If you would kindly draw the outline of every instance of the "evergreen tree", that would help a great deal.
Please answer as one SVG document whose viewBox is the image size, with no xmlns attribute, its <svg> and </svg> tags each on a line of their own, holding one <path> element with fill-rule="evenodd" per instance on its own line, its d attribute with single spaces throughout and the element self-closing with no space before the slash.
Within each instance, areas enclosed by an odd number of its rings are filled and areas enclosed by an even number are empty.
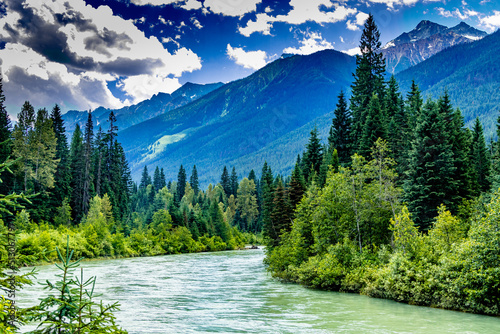
<svg viewBox="0 0 500 334">
<path fill-rule="evenodd" d="M 454 178 L 455 172 L 452 149 L 449 143 L 444 120 L 435 102 L 428 100 L 418 118 L 415 134 L 415 138 L 412 143 L 412 148 L 409 154 L 409 163 L 407 177 L 404 184 L 405 200 L 416 223 L 423 232 L 428 230 L 432 221 L 437 214 L 437 207 L 442 204 L 452 208 L 457 201 L 456 192 L 457 183 Z"/>
<path fill-rule="evenodd" d="M 95 173 L 94 178 L 94 183 L 95 181 L 94 187 L 96 194 L 101 197 L 102 195 L 103 167 L 105 163 L 104 158 L 107 154 L 106 136 L 103 132 L 101 127 L 99 127 L 95 140 L 94 161 L 94 169 Z"/>
<path fill-rule="evenodd" d="M 165 175 L 164 170 L 162 167 L 160 170 L 160 184 L 161 188 L 159 189 L 162 189 L 167 186 L 166 179 Z"/>
<path fill-rule="evenodd" d="M 406 164 L 406 159 L 405 155 L 407 148 L 407 143 L 406 143 L 409 130 L 408 125 L 408 119 L 405 111 L 403 99 L 399 91 L 399 87 L 394 76 L 392 75 L 388 83 L 385 95 L 384 103 L 385 115 L 386 119 L 389 120 L 388 125 L 388 141 L 390 149 L 398 164 L 399 165 Z"/>
<path fill-rule="evenodd" d="M 93 148 L 93 129 L 92 114 L 90 109 L 88 113 L 88 118 L 85 126 L 84 141 L 84 157 L 83 155 L 84 163 L 83 188 L 82 189 L 82 212 L 85 216 L 87 214 L 89 207 L 89 203 L 92 196 L 92 191 L 91 187 L 92 183 L 92 169 Z"/>
<path fill-rule="evenodd" d="M 264 162 L 260 183 L 260 192 L 261 190 L 260 199 L 261 205 L 260 210 L 261 214 L 260 219 L 259 229 L 266 225 L 270 224 L 274 195 L 274 189 L 273 182 L 274 180 L 271 168 L 268 166 L 267 162 Z"/>
<path fill-rule="evenodd" d="M 342 90 L 338 97 L 338 101 L 334 112 L 335 116 L 333 119 L 328 140 L 329 144 L 329 149 L 332 153 L 335 148 L 338 154 L 340 163 L 344 166 L 348 165 L 351 159 L 351 126 L 351 116 L 347 106 L 344 93 Z"/>
<path fill-rule="evenodd" d="M 222 176 L 221 174 L 220 184 L 222 187 L 224 191 L 227 196 L 230 196 L 231 192 L 231 182 L 230 178 L 229 173 L 226 166 L 224 166 Z"/>
<path fill-rule="evenodd" d="M 383 55 L 380 51 L 381 47 L 380 37 L 380 33 L 374 21 L 373 15 L 369 14 L 364 26 L 360 42 L 361 55 L 356 55 L 356 63 L 357 67 L 354 76 L 354 82 L 352 85 L 352 93 L 350 103 L 350 108 L 353 117 L 352 126 L 352 133 L 353 143 L 357 148 L 362 139 L 363 133 L 363 129 L 366 123 L 366 117 L 368 105 L 374 93 L 382 100 L 384 96 L 384 84 L 385 62 Z"/>
<path fill-rule="evenodd" d="M 235 167 L 233 165 L 232 172 L 230 178 L 230 182 L 231 190 L 230 194 L 236 196 L 237 196 L 238 186 L 238 177 L 236 173 Z"/>
<path fill-rule="evenodd" d="M 77 224 L 81 219 L 83 217 L 82 206 L 82 193 L 84 178 L 84 161 L 83 159 L 84 153 L 83 136 L 78 123 L 73 133 L 70 150 L 70 156 L 71 184 L 72 193 L 71 200 L 73 219 Z"/>
<path fill-rule="evenodd" d="M 156 166 L 154 173 L 153 179 L 153 183 L 155 191 L 156 192 L 158 192 L 162 187 L 162 183 L 160 170 L 158 166 Z"/>
<path fill-rule="evenodd" d="M 408 125 L 409 129 L 415 129 L 417 124 L 417 119 L 419 115 L 423 105 L 423 101 L 420 90 L 417 84 L 412 80 L 411 88 L 407 95 L 406 100 L 406 112 L 408 120 Z M 411 137 L 410 140 L 411 142 Z"/>
<path fill-rule="evenodd" d="M 270 221 L 264 225 L 264 235 L 267 240 L 267 245 L 272 248 L 278 246 L 281 240 L 282 233 L 290 230 L 292 219 L 292 209 L 288 200 L 288 195 L 280 179 L 274 192 L 273 205 L 271 213 Z"/>
<path fill-rule="evenodd" d="M 257 178 L 256 177 L 255 172 L 252 168 L 251 170 L 248 177 L 249 180 L 254 180 L 254 182 L 255 182 Z"/>
<path fill-rule="evenodd" d="M 194 192 L 195 196 L 197 196 L 199 191 L 199 184 L 198 175 L 196 167 L 196 165 L 193 165 L 192 174 L 191 172 L 190 180 L 190 184 Z"/>
<path fill-rule="evenodd" d="M 478 190 L 481 191 L 476 193 L 477 196 L 481 192 L 485 192 L 489 191 L 491 185 L 490 180 L 490 171 L 491 165 L 489 153 L 486 147 L 483 131 L 481 123 L 478 118 L 476 118 L 472 136 L 471 154 L 472 158 L 471 163 L 473 167 L 473 174 L 475 178 L 475 182 L 478 186 Z"/>
<path fill-rule="evenodd" d="M 289 201 L 292 209 L 295 209 L 298 204 L 302 198 L 304 194 L 306 189 L 305 182 L 302 175 L 300 168 L 299 163 L 296 163 L 293 171 L 292 172 L 291 178 L 289 186 Z"/>
<path fill-rule="evenodd" d="M 13 155 L 20 159 L 18 163 L 20 175 L 22 179 L 24 193 L 28 191 L 28 183 L 30 171 L 29 168 L 28 156 L 31 154 L 29 144 L 30 138 L 34 130 L 35 120 L 35 114 L 33 106 L 26 100 L 22 107 L 21 111 L 18 115 L 18 121 L 14 128 L 12 135 L 13 137 Z"/>
<path fill-rule="evenodd" d="M 316 125 L 310 133 L 310 137 L 302 160 L 302 171 L 305 179 L 309 184 L 311 181 L 311 179 L 314 174 L 318 175 L 323 158 L 323 148 L 320 142 L 318 131 Z"/>
<path fill-rule="evenodd" d="M 144 189 L 149 185 L 152 183 L 151 180 L 151 178 L 148 172 L 147 165 L 145 165 L 143 170 L 139 187 L 139 189 Z"/>
<path fill-rule="evenodd" d="M 180 202 L 185 193 L 186 183 L 186 181 L 187 179 L 185 170 L 182 164 L 181 165 L 178 174 L 176 199 L 179 203 Z"/>
<path fill-rule="evenodd" d="M 256 193 L 256 189 L 254 181 L 244 178 L 241 182 L 238 188 L 237 193 L 237 211 L 241 218 L 244 222 L 245 226 L 245 230 L 250 230 L 254 222 L 258 215 L 258 209 Z"/>
<path fill-rule="evenodd" d="M 374 144 L 378 138 L 387 139 L 387 130 L 384 115 L 380 101 L 378 96 L 374 94 L 368 105 L 367 109 L 366 120 L 366 124 L 364 125 L 361 139 L 358 151 L 359 151 L 361 155 L 365 157 L 369 157 L 372 148 Z"/>
<path fill-rule="evenodd" d="M 52 110 L 51 118 L 56 139 L 56 157 L 59 161 L 54 178 L 55 182 L 55 186 L 51 194 L 52 204 L 54 207 L 62 205 L 62 204 L 65 199 L 69 200 L 71 197 L 71 180 L 70 161 L 69 150 L 64 124 L 59 106 L 56 104 Z"/>
</svg>

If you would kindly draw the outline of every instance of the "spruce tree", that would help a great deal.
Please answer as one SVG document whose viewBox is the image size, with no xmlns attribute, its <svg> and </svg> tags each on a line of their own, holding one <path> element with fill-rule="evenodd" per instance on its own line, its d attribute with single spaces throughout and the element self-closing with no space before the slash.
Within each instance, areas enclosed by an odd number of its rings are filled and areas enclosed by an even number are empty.
<svg viewBox="0 0 500 334">
<path fill-rule="evenodd" d="M 352 147 L 351 139 L 351 116 L 347 106 L 344 93 L 342 90 L 338 97 L 338 101 L 334 113 L 335 117 L 333 118 L 328 140 L 329 144 L 329 149 L 332 153 L 335 148 L 338 154 L 340 163 L 344 166 L 348 165 L 351 160 L 351 145 Z"/>
<path fill-rule="evenodd" d="M 407 147 L 406 143 L 409 130 L 408 125 L 408 118 L 404 106 L 404 102 L 400 92 L 399 91 L 399 87 L 394 76 L 392 75 L 388 83 L 385 95 L 384 103 L 385 117 L 388 122 L 388 143 L 393 157 L 395 157 L 398 165 L 405 164 L 406 159 L 405 155 Z"/>
<path fill-rule="evenodd" d="M 374 144 L 378 138 L 387 139 L 387 133 L 386 122 L 384 118 L 384 114 L 382 108 L 378 95 L 374 94 L 367 107 L 366 122 L 364 126 L 360 143 L 358 150 L 361 155 L 367 158 L 370 156 L 371 151 Z"/>
<path fill-rule="evenodd" d="M 162 189 L 167 186 L 165 174 L 163 167 L 162 169 L 161 167 L 160 172 L 160 184 L 161 188 L 159 189 Z"/>
<path fill-rule="evenodd" d="M 153 183 L 155 192 L 157 192 L 162 188 L 161 185 L 161 175 L 160 170 L 158 166 L 156 166 L 154 173 L 153 179 Z"/>
<path fill-rule="evenodd" d="M 82 194 L 82 211 L 84 215 L 88 212 L 90 200 L 92 196 L 92 191 L 91 187 L 93 174 L 92 173 L 92 162 L 94 145 L 93 140 L 93 129 L 92 114 L 90 109 L 88 113 L 88 118 L 86 123 L 84 137 L 84 174 Z"/>
<path fill-rule="evenodd" d="M 55 186 L 52 192 L 52 197 L 53 207 L 62 205 L 64 199 L 70 199 L 71 195 L 71 179 L 70 162 L 69 149 L 67 139 L 65 132 L 64 121 L 62 118 L 61 111 L 57 103 L 52 110 L 51 116 L 53 127 L 57 142 L 56 143 L 56 157 L 59 161 L 54 178 L 55 180 Z"/>
<path fill-rule="evenodd" d="M 475 178 L 474 183 L 476 183 L 479 191 L 476 192 L 476 196 L 480 194 L 480 192 L 488 192 L 491 186 L 490 173 L 491 164 L 490 157 L 488 150 L 487 150 L 482 127 L 481 123 L 478 118 L 476 118 L 472 135 L 471 154 L 472 160 L 470 161 L 473 168 L 473 174 Z"/>
<path fill-rule="evenodd" d="M 380 33 L 374 21 L 373 15 L 370 13 L 365 23 L 360 42 L 361 55 L 356 55 L 356 70 L 354 74 L 354 82 L 351 87 L 352 91 L 350 102 L 350 108 L 353 117 L 352 124 L 352 135 L 354 147 L 358 147 L 362 139 L 364 125 L 366 124 L 367 107 L 374 93 L 381 99 L 383 99 L 384 93 L 385 60 L 381 51 Z"/>
<path fill-rule="evenodd" d="M 231 194 L 235 196 L 237 196 L 238 184 L 238 177 L 236 173 L 235 167 L 233 166 L 230 178 Z"/>
<path fill-rule="evenodd" d="M 273 203 L 274 195 L 274 186 L 273 184 L 274 180 L 271 168 L 268 166 L 267 162 L 264 162 L 260 183 L 260 204 L 261 206 L 259 211 L 261 212 L 260 220 L 259 229 L 271 223 L 271 215 Z"/>
<path fill-rule="evenodd" d="M 147 165 L 145 165 L 141 176 L 141 180 L 139 185 L 139 189 L 146 189 L 147 186 L 151 184 L 151 178 L 148 172 L 148 170 Z"/>
<path fill-rule="evenodd" d="M 194 192 L 195 196 L 197 196 L 199 191 L 199 184 L 198 175 L 196 167 L 196 165 L 193 165 L 192 174 L 191 172 L 190 180 L 190 184 Z"/>
<path fill-rule="evenodd" d="M 94 159 L 94 188 L 96 193 L 99 197 L 103 196 L 102 192 L 103 168 L 105 161 L 105 157 L 107 153 L 106 141 L 106 137 L 103 132 L 101 127 L 99 127 L 95 140 Z"/>
<path fill-rule="evenodd" d="M 310 137 L 302 160 L 302 169 L 304 178 L 309 184 L 311 181 L 311 179 L 314 174 L 318 175 L 323 158 L 323 148 L 320 142 L 318 131 L 316 125 L 310 133 Z"/>
<path fill-rule="evenodd" d="M 293 171 L 291 177 L 289 187 L 289 201 L 292 208 L 294 210 L 302 198 L 304 194 L 306 189 L 305 182 L 302 175 L 299 164 L 296 163 Z"/>
<path fill-rule="evenodd" d="M 82 207 L 82 193 L 84 178 L 84 158 L 83 160 L 84 152 L 83 137 L 78 123 L 73 133 L 70 150 L 70 156 L 71 184 L 72 194 L 71 199 L 71 203 L 73 219 L 77 224 L 80 221 L 83 216 Z"/>
<path fill-rule="evenodd" d="M 406 100 L 406 112 L 408 120 L 408 125 L 409 129 L 415 129 L 417 124 L 417 119 L 419 115 L 423 105 L 423 101 L 420 89 L 413 79 L 412 81 L 411 88 L 407 95 Z M 411 137 L 410 140 L 411 142 Z"/>
<path fill-rule="evenodd" d="M 290 230 L 292 219 L 292 209 L 288 200 L 288 195 L 281 180 L 279 179 L 274 193 L 273 204 L 269 222 L 264 225 L 264 235 L 267 240 L 267 245 L 272 248 L 278 246 L 281 240 L 282 233 Z"/>
<path fill-rule="evenodd" d="M 452 208 L 457 202 L 456 190 L 457 183 L 454 177 L 455 171 L 452 148 L 448 140 L 446 129 L 447 125 L 439 111 L 438 107 L 435 102 L 428 100 L 418 118 L 411 150 L 409 154 L 409 164 L 406 179 L 404 183 L 405 201 L 416 223 L 422 231 L 427 231 L 436 215 L 438 206 L 442 204 Z"/>
<path fill-rule="evenodd" d="M 181 165 L 178 173 L 177 186 L 176 201 L 180 202 L 185 193 L 186 184 L 187 178 L 185 170 L 182 164 Z"/>
<path fill-rule="evenodd" d="M 230 196 L 231 192 L 231 182 L 230 178 L 229 173 L 226 166 L 224 166 L 220 181 L 220 185 L 221 185 L 224 191 L 227 196 Z"/>
</svg>

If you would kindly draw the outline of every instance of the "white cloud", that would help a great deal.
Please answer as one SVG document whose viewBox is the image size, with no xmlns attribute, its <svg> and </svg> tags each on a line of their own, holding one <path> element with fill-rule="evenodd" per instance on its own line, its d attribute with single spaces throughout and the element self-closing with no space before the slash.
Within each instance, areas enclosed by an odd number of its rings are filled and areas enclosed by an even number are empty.
<svg viewBox="0 0 500 334">
<path fill-rule="evenodd" d="M 179 86 L 178 78 L 185 72 L 190 72 L 201 68 L 201 59 L 192 51 L 180 46 L 172 55 L 155 36 L 146 37 L 144 33 L 135 27 L 134 21 L 115 16 L 109 6 L 92 7 L 81 0 L 73 0 L 69 2 L 62 0 L 51 1 L 25 0 L 23 11 L 34 13 L 37 18 L 38 30 L 45 29 L 42 33 L 52 45 L 37 49 L 37 31 L 26 28 L 18 28 L 15 35 L 6 29 L 4 23 L 0 29 L 0 38 L 6 42 L 6 49 L 0 50 L 1 70 L 5 82 L 9 81 L 11 75 L 16 76 L 17 84 L 22 86 L 19 68 L 28 76 L 63 85 L 75 99 L 81 101 L 81 108 L 94 108 L 100 105 L 111 107 L 119 107 L 120 101 L 112 96 L 107 86 L 107 81 L 112 81 L 125 76 L 121 88 L 136 103 L 159 92 L 170 92 Z M 88 96 L 82 95 L 82 85 L 98 87 L 106 92 L 99 95 L 101 100 Z M 21 12 L 8 11 L 2 20 L 16 29 Z M 67 23 L 61 24 L 55 20 L 56 15 L 67 15 Z M 51 47 L 59 51 L 58 58 L 46 53 L 46 49 Z M 17 65 L 22 63 L 22 69 Z"/>
<path fill-rule="evenodd" d="M 199 21 L 199 20 L 194 17 L 193 16 L 190 20 L 191 22 L 196 28 L 201 29 L 203 28 L 203 26 Z"/>
<path fill-rule="evenodd" d="M 285 15 L 279 15 L 275 17 L 262 13 L 257 15 L 256 21 L 252 20 L 248 21 L 245 27 L 240 27 L 239 32 L 243 35 L 249 37 L 252 33 L 257 32 L 264 34 L 270 34 L 270 30 L 274 22 L 284 22 L 289 24 L 298 25 L 309 21 L 313 21 L 321 24 L 324 23 L 333 23 L 345 20 L 348 16 L 356 14 L 357 10 L 353 8 L 348 8 L 342 5 L 332 3 L 328 0 L 319 0 L 314 2 L 314 3 L 309 0 L 290 0 L 290 6 L 294 7 Z M 329 9 L 329 11 L 321 10 L 324 8 Z"/>
<path fill-rule="evenodd" d="M 256 5 L 263 0 L 204 0 L 204 8 L 208 8 L 211 12 L 228 16 L 241 16 L 256 10 Z M 173 4 L 187 10 L 199 9 L 203 7 L 202 2 L 195 0 L 132 0 L 130 1 L 136 5 L 143 6 L 147 5 L 158 6 Z"/>
<path fill-rule="evenodd" d="M 500 11 L 493 10 L 493 15 L 485 16 L 481 18 L 480 19 L 480 24 L 491 32 L 499 28 L 500 28 Z"/>
<path fill-rule="evenodd" d="M 464 8 L 463 13 L 457 8 L 456 7 L 453 11 L 447 10 L 442 7 L 437 7 L 436 9 L 441 16 L 446 17 L 455 17 L 460 19 L 461 20 L 466 20 L 470 18 L 470 17 L 479 16 L 480 14 L 476 11 Z"/>
<path fill-rule="evenodd" d="M 314 33 L 307 33 L 304 39 L 299 43 L 301 44 L 300 48 L 295 48 L 289 47 L 283 50 L 283 53 L 295 54 L 306 55 L 314 53 L 322 50 L 329 49 L 333 49 L 333 45 L 329 42 L 323 39 L 321 33 L 312 32 Z"/>
<path fill-rule="evenodd" d="M 386 4 L 388 8 L 393 9 L 397 6 L 411 6 L 422 0 L 367 0 L 370 2 L 380 4 Z M 426 0 L 422 1 L 425 2 L 429 2 Z"/>
<path fill-rule="evenodd" d="M 361 53 L 361 51 L 359 47 L 356 47 L 354 48 L 342 51 L 343 52 L 347 54 L 352 56 L 356 55 L 360 55 Z"/>
<path fill-rule="evenodd" d="M 228 16 L 241 16 L 247 13 L 251 12 L 256 11 L 256 5 L 263 0 L 204 0 L 204 6 L 208 8 L 213 12 L 217 14 L 222 14 Z"/>
<path fill-rule="evenodd" d="M 236 64 L 237 64 L 249 69 L 257 70 L 261 68 L 267 64 L 267 55 L 265 51 L 246 51 L 242 48 L 237 48 L 239 47 L 234 48 L 229 44 L 227 44 L 227 48 L 226 53 L 230 59 L 234 60 Z"/>
<path fill-rule="evenodd" d="M 364 25 L 364 22 L 368 19 L 369 15 L 365 13 L 361 12 L 360 12 L 356 15 L 356 19 L 354 21 L 348 20 L 346 23 L 347 30 L 348 29 L 353 31 L 360 30 L 360 27 Z"/>
</svg>

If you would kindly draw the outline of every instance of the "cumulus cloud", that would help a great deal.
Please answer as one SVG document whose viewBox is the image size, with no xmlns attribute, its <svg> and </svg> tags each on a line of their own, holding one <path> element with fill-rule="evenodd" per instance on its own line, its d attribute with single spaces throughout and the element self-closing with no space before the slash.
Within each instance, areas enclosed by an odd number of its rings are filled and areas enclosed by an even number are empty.
<svg viewBox="0 0 500 334">
<path fill-rule="evenodd" d="M 360 30 L 360 27 L 364 25 L 364 22 L 368 19 L 369 15 L 365 13 L 361 12 L 358 12 L 360 13 L 356 14 L 355 20 L 348 20 L 346 23 L 347 29 L 354 31 Z"/>
<path fill-rule="evenodd" d="M 323 39 L 321 33 L 311 32 L 313 33 L 306 33 L 304 39 L 298 43 L 302 45 L 298 48 L 289 47 L 283 50 L 283 53 L 306 55 L 314 53 L 322 50 L 329 49 L 333 49 L 333 45 L 329 42 Z"/>
<path fill-rule="evenodd" d="M 356 47 L 354 48 L 343 51 L 341 51 L 347 54 L 352 56 L 357 55 L 361 55 L 361 51 L 359 47 Z"/>
<path fill-rule="evenodd" d="M 0 38 L 6 43 L 4 48 L 0 53 L 2 75 L 6 86 L 16 87 L 17 91 L 10 99 L 19 100 L 30 99 L 34 105 L 46 105 L 47 98 L 56 99 L 51 103 L 62 103 L 63 98 L 81 108 L 94 108 L 101 105 L 109 107 L 119 107 L 125 103 L 138 102 L 159 92 L 170 92 L 179 86 L 178 78 L 182 73 L 201 69 L 201 62 L 198 56 L 190 50 L 179 46 L 177 52 L 169 53 L 155 36 L 147 37 L 136 28 L 132 20 L 126 20 L 114 15 L 109 6 L 101 6 L 97 9 L 85 4 L 84 0 L 74 0 L 70 2 L 63 0 L 41 2 L 37 0 L 7 0 L 7 13 L 2 19 L 5 24 L 0 29 Z M 107 86 L 107 82 L 121 79 L 123 80 L 120 87 L 132 100 L 122 102 L 113 96 Z M 59 91 L 61 94 L 52 94 L 48 89 L 45 98 L 41 90 L 36 94 L 22 96 L 22 92 L 31 91 L 34 82 L 46 81 L 38 87 L 52 87 L 52 92 Z"/>
<path fill-rule="evenodd" d="M 214 13 L 229 16 L 241 16 L 256 10 L 256 5 L 263 0 L 205 0 L 203 1 L 193 0 L 132 0 L 130 1 L 136 5 L 141 6 L 149 5 L 152 6 L 161 6 L 173 4 L 174 5 L 182 8 L 188 10 L 204 8 Z"/>
<path fill-rule="evenodd" d="M 239 32 L 243 35 L 248 37 L 255 32 L 259 32 L 263 34 L 269 35 L 274 22 L 284 22 L 290 24 L 298 25 L 309 21 L 313 21 L 320 24 L 325 23 L 333 23 L 345 20 L 348 16 L 356 14 L 357 10 L 353 8 L 348 8 L 343 5 L 338 4 L 334 4 L 328 0 L 320 0 L 313 2 L 309 0 L 291 0 L 289 5 L 293 8 L 285 15 L 270 16 L 266 13 L 261 13 L 256 15 L 256 19 L 248 21 L 244 27 L 239 27 Z"/>
<path fill-rule="evenodd" d="M 480 24 L 491 32 L 499 28 L 500 28 L 500 11 L 498 11 L 494 10 L 492 15 L 486 16 L 480 18 Z"/>
<path fill-rule="evenodd" d="M 227 44 L 227 48 L 226 53 L 230 59 L 235 61 L 235 63 L 249 69 L 257 70 L 261 68 L 267 64 L 267 56 L 266 52 L 262 51 L 246 51 L 242 48 L 237 47 L 233 48 L 230 44 Z"/>
</svg>

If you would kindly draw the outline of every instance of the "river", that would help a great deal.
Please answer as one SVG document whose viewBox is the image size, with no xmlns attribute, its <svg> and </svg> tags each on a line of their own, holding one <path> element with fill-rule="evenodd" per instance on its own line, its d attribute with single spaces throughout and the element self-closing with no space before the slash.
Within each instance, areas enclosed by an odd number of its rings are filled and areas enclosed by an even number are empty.
<svg viewBox="0 0 500 334">
<path fill-rule="evenodd" d="M 500 318 L 414 306 L 357 295 L 313 290 L 294 284 L 283 284 L 269 277 L 262 262 L 264 255 L 263 250 L 246 250 L 222 252 L 92 261 L 81 263 L 86 277 L 93 275 L 97 276 L 96 292 L 103 294 L 100 298 L 106 301 L 119 301 L 122 309 L 116 313 L 119 324 L 131 333 L 353 333 L 500 333 Z M 35 285 L 18 292 L 17 301 L 21 306 L 33 305 L 44 293 L 40 285 Z M 39 266 L 36 281 L 55 280 L 56 268 L 52 266 Z"/>
</svg>

